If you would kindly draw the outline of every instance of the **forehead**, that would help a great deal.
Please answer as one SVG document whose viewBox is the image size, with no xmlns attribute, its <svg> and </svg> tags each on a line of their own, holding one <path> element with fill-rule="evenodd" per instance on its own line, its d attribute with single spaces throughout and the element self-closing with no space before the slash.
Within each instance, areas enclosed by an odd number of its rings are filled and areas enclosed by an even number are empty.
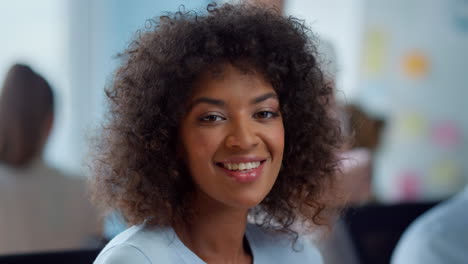
<svg viewBox="0 0 468 264">
<path fill-rule="evenodd" d="M 230 64 L 223 64 L 218 67 L 204 71 L 194 83 L 191 99 L 200 96 L 212 96 L 217 97 L 242 95 L 244 97 L 249 95 L 254 96 L 257 94 L 269 92 L 275 92 L 270 82 L 265 79 L 263 74 L 262 74 L 257 71 L 240 69 Z"/>
</svg>

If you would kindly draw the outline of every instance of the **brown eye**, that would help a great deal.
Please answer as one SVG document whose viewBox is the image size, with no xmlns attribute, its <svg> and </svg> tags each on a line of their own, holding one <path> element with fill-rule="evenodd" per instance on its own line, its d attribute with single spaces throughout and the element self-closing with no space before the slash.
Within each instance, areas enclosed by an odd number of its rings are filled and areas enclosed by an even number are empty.
<svg viewBox="0 0 468 264">
<path fill-rule="evenodd" d="M 199 121 L 209 123 L 220 121 L 226 120 L 225 119 L 225 118 L 221 116 L 217 115 L 209 114 L 211 115 L 206 115 L 200 118 Z"/>
<path fill-rule="evenodd" d="M 275 112 L 269 111 L 261 111 L 254 114 L 254 117 L 260 119 L 269 119 L 274 118 L 279 116 L 279 114 Z"/>
</svg>

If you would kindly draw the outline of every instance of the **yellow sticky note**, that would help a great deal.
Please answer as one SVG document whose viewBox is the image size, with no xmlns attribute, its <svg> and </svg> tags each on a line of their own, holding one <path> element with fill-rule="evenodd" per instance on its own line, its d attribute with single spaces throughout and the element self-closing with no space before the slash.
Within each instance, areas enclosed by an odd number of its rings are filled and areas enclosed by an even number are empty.
<svg viewBox="0 0 468 264">
<path fill-rule="evenodd" d="M 446 159 L 448 160 L 442 160 L 434 164 L 431 170 L 430 177 L 431 182 L 433 186 L 444 188 L 456 188 L 460 184 L 461 174 L 461 169 L 459 165 L 453 160 Z"/>
<path fill-rule="evenodd" d="M 417 113 L 405 113 L 407 114 L 403 114 L 398 118 L 397 122 L 398 126 L 397 126 L 399 134 L 407 138 L 422 137 L 427 130 L 427 123 L 423 116 Z"/>
<path fill-rule="evenodd" d="M 369 76 L 374 76 L 379 74 L 383 71 L 385 64 L 385 58 L 387 50 L 387 37 L 383 31 L 379 29 L 370 29 L 366 34 L 364 43 L 363 62 L 363 69 L 365 74 Z"/>
</svg>

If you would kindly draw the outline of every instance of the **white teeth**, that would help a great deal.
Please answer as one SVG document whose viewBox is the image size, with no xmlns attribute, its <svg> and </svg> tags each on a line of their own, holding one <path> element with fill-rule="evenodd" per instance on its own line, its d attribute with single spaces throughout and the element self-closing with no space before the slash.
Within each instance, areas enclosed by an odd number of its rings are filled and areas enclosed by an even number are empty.
<svg viewBox="0 0 468 264">
<path fill-rule="evenodd" d="M 258 161 L 256 162 L 237 163 L 223 163 L 223 166 L 228 169 L 231 170 L 248 170 L 256 168 L 260 166 L 260 162 Z"/>
</svg>

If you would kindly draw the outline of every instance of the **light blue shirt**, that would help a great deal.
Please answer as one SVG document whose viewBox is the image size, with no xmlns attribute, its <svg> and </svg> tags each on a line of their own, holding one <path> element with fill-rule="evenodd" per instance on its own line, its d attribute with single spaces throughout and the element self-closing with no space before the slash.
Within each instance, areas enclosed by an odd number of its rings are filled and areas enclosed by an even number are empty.
<svg viewBox="0 0 468 264">
<path fill-rule="evenodd" d="M 206 263 L 186 247 L 180 240 L 172 228 L 146 228 L 142 226 L 133 226 L 123 232 L 110 241 L 95 260 L 94 264 L 202 264 Z M 285 237 L 268 233 L 254 225 L 247 225 L 246 237 L 252 251 L 254 264 L 289 263 L 322 264 L 322 259 L 317 249 L 306 239 L 299 239 L 293 248 L 290 241 Z"/>
<path fill-rule="evenodd" d="M 396 248 L 392 257 L 391 264 L 437 264 L 443 263 L 452 264 L 464 264 L 468 263 L 468 185 L 460 194 L 430 210 L 421 216 L 413 223 L 403 235 Z"/>
</svg>

